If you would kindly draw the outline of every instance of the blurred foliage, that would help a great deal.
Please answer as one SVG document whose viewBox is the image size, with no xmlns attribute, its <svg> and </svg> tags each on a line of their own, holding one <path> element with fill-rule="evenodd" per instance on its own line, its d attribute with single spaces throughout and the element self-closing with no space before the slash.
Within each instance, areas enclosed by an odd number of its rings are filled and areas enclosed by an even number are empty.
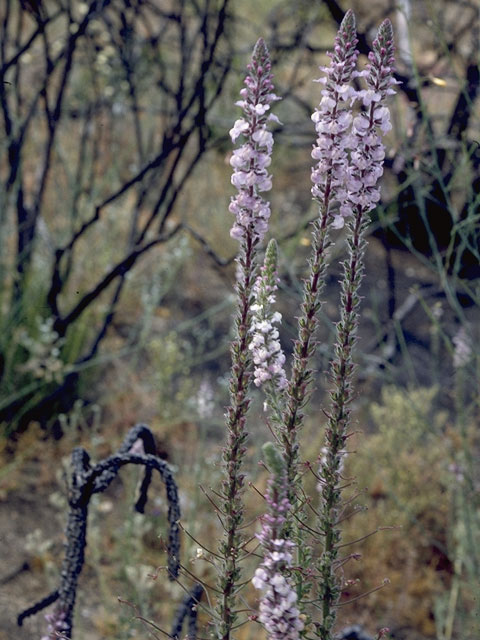
<svg viewBox="0 0 480 640">
<path fill-rule="evenodd" d="M 463 485 L 454 462 L 459 444 L 456 427 L 447 412 L 437 409 L 438 388 L 403 390 L 387 386 L 382 392 L 381 402 L 372 404 L 370 409 L 375 428 L 374 433 L 355 437 L 355 445 L 359 445 L 360 453 L 349 458 L 347 474 L 355 476 L 358 489 L 366 492 L 358 501 L 369 509 L 365 515 L 356 515 L 346 522 L 344 540 L 356 539 L 378 529 L 377 533 L 357 546 L 363 558 L 355 569 L 355 575 L 360 581 L 358 591 L 370 589 L 387 576 L 391 584 L 369 597 L 364 604 L 380 625 L 384 622 L 407 637 L 416 629 L 427 637 L 473 640 L 476 636 L 478 622 L 474 599 L 479 586 L 477 576 L 473 581 L 464 566 L 459 567 L 456 559 L 460 542 L 457 536 L 465 537 L 466 518 L 459 512 L 457 503 Z M 452 611 L 451 591 L 457 579 L 462 582 L 462 602 L 455 604 Z M 472 423 L 468 438 L 468 447 L 478 449 L 478 437 Z M 452 617 L 450 633 L 444 633 L 446 617 Z"/>
</svg>

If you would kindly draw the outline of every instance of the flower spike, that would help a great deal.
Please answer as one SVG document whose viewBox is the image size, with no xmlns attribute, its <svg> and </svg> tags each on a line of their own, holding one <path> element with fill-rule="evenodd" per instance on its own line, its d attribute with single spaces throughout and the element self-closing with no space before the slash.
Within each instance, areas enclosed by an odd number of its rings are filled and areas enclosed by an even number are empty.
<svg viewBox="0 0 480 640">
<path fill-rule="evenodd" d="M 256 386 L 268 383 L 269 390 L 273 396 L 276 390 L 281 391 L 286 388 L 287 382 L 283 366 L 285 362 L 285 356 L 280 345 L 278 329 L 273 325 L 280 323 L 282 315 L 278 312 L 272 312 L 271 308 L 275 301 L 275 292 L 277 288 L 277 244 L 273 238 L 268 244 L 264 263 L 254 286 L 255 302 L 250 308 L 253 314 L 252 327 L 252 337 L 249 347 L 252 353 L 254 364 L 254 381 Z"/>
<path fill-rule="evenodd" d="M 333 214 L 333 227 L 338 228 L 343 226 L 342 211 L 330 214 L 331 205 L 336 202 L 343 202 L 346 194 L 344 185 L 348 162 L 349 129 L 352 122 L 351 105 L 347 104 L 356 94 L 350 85 L 355 69 L 359 52 L 355 48 L 358 41 L 356 35 L 354 14 L 350 9 L 345 15 L 336 37 L 334 51 L 328 54 L 331 59 L 330 66 L 320 68 L 326 75 L 318 81 L 325 85 L 320 103 L 312 117 L 317 135 L 316 143 L 312 151 L 312 158 L 318 162 L 312 171 L 312 195 L 319 204 L 322 212 L 330 221 Z"/>
<path fill-rule="evenodd" d="M 282 458 L 270 441 L 261 448 L 271 473 L 268 483 L 266 497 L 268 512 L 263 518 L 261 532 L 256 535 L 264 550 L 265 554 L 262 564 L 258 567 L 252 580 L 254 587 L 264 592 L 260 604 L 259 622 L 266 628 L 268 640 L 298 640 L 300 632 L 305 627 L 296 604 L 297 595 L 287 574 L 293 562 L 292 549 L 295 545 L 291 540 L 282 538 L 282 529 L 291 506 L 288 497 L 286 469 Z"/>
<path fill-rule="evenodd" d="M 245 238 L 249 229 L 257 240 L 262 240 L 267 230 L 270 213 L 270 205 L 259 194 L 271 189 L 272 181 L 267 169 L 270 165 L 273 142 L 273 135 L 267 128 L 268 121 L 277 119 L 268 113 L 272 102 L 279 99 L 273 92 L 271 65 L 267 48 L 263 39 L 259 39 L 255 46 L 251 62 L 247 67 L 248 73 L 245 79 L 245 86 L 240 92 L 241 99 L 235 104 L 243 109 L 243 117 L 237 120 L 229 133 L 234 143 L 242 135 L 246 142 L 233 152 L 230 163 L 234 170 L 231 181 L 238 191 L 237 195 L 232 197 L 229 209 L 235 216 L 235 222 L 231 230 L 231 236 L 238 240 Z"/>
</svg>

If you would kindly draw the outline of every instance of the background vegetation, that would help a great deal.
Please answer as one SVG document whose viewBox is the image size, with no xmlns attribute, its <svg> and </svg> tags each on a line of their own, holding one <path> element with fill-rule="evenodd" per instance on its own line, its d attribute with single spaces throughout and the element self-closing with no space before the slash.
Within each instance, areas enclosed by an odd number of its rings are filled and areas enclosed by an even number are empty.
<svg viewBox="0 0 480 640">
<path fill-rule="evenodd" d="M 361 543 L 349 600 L 388 576 L 391 586 L 341 609 L 343 623 L 362 623 L 369 631 L 387 625 L 397 639 L 472 640 L 480 636 L 480 492 L 478 416 L 479 224 L 480 209 L 479 14 L 475 1 L 444 0 L 353 2 L 193 0 L 5 0 L 0 7 L 0 242 L 0 419 L 2 426 L 0 483 L 1 561 L 0 638 L 30 638 L 43 622 L 32 619 L 22 637 L 14 625 L 16 614 L 55 584 L 61 552 L 65 496 L 63 469 L 72 447 L 82 443 L 96 457 L 113 451 L 133 422 L 149 422 L 164 456 L 177 467 L 185 526 L 193 536 L 208 540 L 218 535 L 213 512 L 199 486 L 215 486 L 223 429 L 222 407 L 226 404 L 235 244 L 230 238 L 228 138 L 246 60 L 257 37 L 264 36 L 272 54 L 282 125 L 275 134 L 272 234 L 279 240 L 283 346 L 290 349 L 314 210 L 310 200 L 311 113 L 320 97 L 315 79 L 344 12 L 351 6 L 357 15 L 362 53 L 382 18 L 391 16 L 397 36 L 399 92 L 392 104 L 394 129 L 389 138 L 381 205 L 374 212 L 365 279 L 355 414 L 359 432 L 347 471 L 356 478 L 367 510 L 345 523 L 347 539 L 359 538 L 378 527 L 393 526 Z M 167 627 L 182 590 L 150 576 L 163 561 L 161 531 L 154 512 L 142 518 L 130 512 L 137 474 L 130 473 L 95 504 L 77 623 L 77 637 L 122 639 L 147 635 L 116 595 L 137 604 L 145 616 Z M 337 319 L 338 280 L 344 247 L 341 231 L 336 240 L 319 338 L 317 392 L 310 408 L 302 456 L 314 464 L 323 442 L 321 406 L 334 323 Z M 260 446 L 268 437 L 260 400 L 250 415 L 250 464 L 254 486 L 262 487 L 265 480 L 257 467 Z M 208 562 L 195 557 L 197 545 L 185 535 L 185 564 L 201 576 L 208 576 Z M 252 514 L 263 510 L 254 490 L 249 497 Z"/>
</svg>

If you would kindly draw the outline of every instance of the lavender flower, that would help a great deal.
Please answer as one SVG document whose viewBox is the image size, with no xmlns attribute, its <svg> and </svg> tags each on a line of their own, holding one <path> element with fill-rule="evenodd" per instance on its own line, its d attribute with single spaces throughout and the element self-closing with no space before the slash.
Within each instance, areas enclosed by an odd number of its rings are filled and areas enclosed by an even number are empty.
<svg viewBox="0 0 480 640">
<path fill-rule="evenodd" d="M 281 391 L 286 387 L 287 383 L 284 367 L 285 357 L 280 344 L 278 330 L 273 326 L 281 321 L 281 314 L 277 312 L 272 312 L 271 307 L 275 302 L 275 292 L 277 288 L 277 276 L 276 272 L 277 254 L 277 246 L 275 240 L 271 240 L 268 245 L 263 266 L 254 286 L 255 303 L 250 307 L 253 315 L 251 331 L 252 335 L 249 347 L 252 353 L 254 365 L 254 382 L 258 386 L 268 382 L 271 395 L 275 395 L 275 391 Z"/>
<path fill-rule="evenodd" d="M 343 225 L 342 211 L 338 211 L 346 196 L 345 176 L 348 168 L 348 154 L 349 130 L 352 120 L 350 101 L 354 94 L 348 83 L 354 75 L 358 53 L 354 47 L 357 43 L 354 13 L 347 11 L 336 37 L 334 50 L 330 55 L 330 66 L 321 68 L 327 75 L 319 81 L 324 85 L 321 102 L 312 117 L 317 136 L 311 156 L 318 162 L 312 170 L 312 194 L 319 207 L 319 216 L 313 225 L 312 240 L 312 252 L 309 262 L 310 271 L 304 283 L 304 293 L 298 325 L 298 336 L 294 343 L 292 373 L 286 391 L 286 400 L 279 432 L 279 439 L 283 449 L 286 466 L 289 499 L 294 507 L 296 519 L 289 518 L 283 528 L 283 535 L 294 540 L 296 548 L 296 564 L 301 570 L 296 575 L 296 590 L 299 596 L 299 607 L 303 610 L 303 603 L 313 586 L 313 581 L 308 578 L 312 567 L 312 549 L 305 539 L 307 528 L 302 526 L 301 521 L 306 522 L 308 517 L 299 500 L 301 476 L 298 472 L 299 458 L 299 432 L 304 420 L 303 409 L 307 402 L 314 375 L 309 364 L 315 353 L 317 345 L 315 338 L 319 313 L 322 304 L 321 295 L 325 283 L 330 245 L 329 235 L 331 227 L 339 227 Z"/>
<path fill-rule="evenodd" d="M 298 478 L 298 433 L 303 421 L 302 409 L 307 401 L 308 391 L 314 374 L 308 365 L 316 350 L 315 335 L 321 303 L 320 297 L 324 284 L 328 265 L 329 233 L 331 227 L 343 226 L 343 217 L 338 213 L 332 213 L 333 204 L 346 197 L 345 176 L 348 165 L 348 142 L 350 138 L 348 129 L 353 119 L 346 101 L 353 96 L 348 83 L 354 74 L 358 53 L 355 48 L 357 42 L 354 15 L 350 9 L 345 15 L 336 37 L 334 51 L 330 54 L 331 62 L 329 67 L 321 67 L 327 76 L 319 81 L 326 86 L 322 91 L 322 101 L 312 116 L 318 138 L 311 154 L 318 161 L 312 171 L 312 194 L 319 206 L 319 218 L 314 222 L 312 249 L 312 255 L 309 261 L 310 273 L 304 284 L 304 296 L 298 326 L 298 337 L 294 345 L 292 374 L 287 389 L 288 401 L 284 412 L 281 438 L 285 456 L 291 500 L 295 500 L 294 486 Z M 305 563 L 309 564 L 310 558 L 305 554 Z M 299 550 L 305 545 L 297 544 Z"/>
<path fill-rule="evenodd" d="M 344 177 L 348 158 L 347 154 L 348 130 L 352 117 L 345 103 L 352 93 L 348 85 L 353 74 L 358 54 L 355 48 L 357 41 L 355 29 L 355 16 L 351 10 L 345 14 L 336 38 L 334 51 L 330 54 L 331 62 L 329 67 L 321 67 L 327 76 L 319 81 L 326 86 L 319 106 L 312 117 L 318 137 L 311 156 L 318 161 L 312 172 L 312 194 L 319 206 L 319 216 L 313 226 L 312 256 L 309 261 L 310 273 L 304 284 L 304 296 L 298 326 L 298 337 L 294 344 L 292 373 L 287 388 L 287 400 L 281 430 L 281 440 L 284 450 L 291 500 L 295 500 L 295 484 L 298 478 L 298 433 L 303 421 L 302 409 L 306 404 L 313 374 L 308 365 L 316 350 L 315 335 L 321 303 L 320 297 L 324 284 L 328 265 L 329 231 L 332 226 L 340 226 L 341 214 L 333 214 L 331 210 L 333 203 L 345 197 Z M 304 545 L 298 544 L 298 550 Z M 305 562 L 310 562 L 306 555 Z"/>
<path fill-rule="evenodd" d="M 231 161 L 234 171 L 231 182 L 238 188 L 238 193 L 231 201 L 229 209 L 237 217 L 230 235 L 240 241 L 236 288 L 238 307 L 236 322 L 236 335 L 231 347 L 232 362 L 230 385 L 230 403 L 226 413 L 226 421 L 228 432 L 227 443 L 223 453 L 224 478 L 222 488 L 223 523 L 225 534 L 219 549 L 223 560 L 219 575 L 219 589 L 222 594 L 218 603 L 218 612 L 220 617 L 219 634 L 222 640 L 228 640 L 237 617 L 235 610 L 236 596 L 241 572 L 238 562 L 239 551 L 244 539 L 241 531 L 244 509 L 242 498 L 244 479 L 241 469 L 246 449 L 245 444 L 247 433 L 245 428 L 246 416 L 250 402 L 249 387 L 252 374 L 252 360 L 249 346 L 251 335 L 253 293 L 256 271 L 256 250 L 266 231 L 270 212 L 269 204 L 258 194 L 271 188 L 271 178 L 267 172 L 273 143 L 272 135 L 266 128 L 267 121 L 276 118 L 268 114 L 271 102 L 277 99 L 273 91 L 271 68 L 268 52 L 264 42 L 261 38 L 255 47 L 241 94 L 242 100 L 237 103 L 244 110 L 244 117 L 236 121 L 230 133 L 233 142 L 242 134 L 246 139 L 245 144 L 234 152 Z"/>
<path fill-rule="evenodd" d="M 368 110 L 354 117 L 350 143 L 351 149 L 350 164 L 347 174 L 348 201 L 343 210 L 347 216 L 356 207 L 361 207 L 364 213 L 370 212 L 380 199 L 380 190 L 376 183 L 383 173 L 384 148 L 378 130 L 385 134 L 391 129 L 389 110 L 384 103 L 387 96 L 396 93 L 392 87 L 398 82 L 392 77 L 394 61 L 393 32 L 391 22 L 386 19 L 381 25 L 369 56 L 370 63 L 362 74 L 366 79 L 367 89 L 358 92 L 357 96 Z"/>
<path fill-rule="evenodd" d="M 292 564 L 292 549 L 295 545 L 292 541 L 281 538 L 281 532 L 288 512 L 291 507 L 288 497 L 286 470 L 282 459 L 271 442 L 263 446 L 263 454 L 271 471 L 266 496 L 269 512 L 264 516 L 261 531 L 257 536 L 265 552 L 264 560 L 252 580 L 253 585 L 264 592 L 260 604 L 259 620 L 266 629 L 269 640 L 297 640 L 304 625 L 301 619 L 299 610 L 296 606 L 297 595 L 288 578 L 288 571 Z"/>
<path fill-rule="evenodd" d="M 349 131 L 352 120 L 351 105 L 347 104 L 350 99 L 355 99 L 356 92 L 350 85 L 351 78 L 358 74 L 355 69 L 359 52 L 354 48 L 357 43 L 354 14 L 350 9 L 345 15 L 336 37 L 334 51 L 328 54 L 331 59 L 329 67 L 319 67 L 326 75 L 317 81 L 325 85 L 319 106 L 312 115 L 317 135 L 317 139 L 311 155 L 318 162 L 312 170 L 311 178 L 313 183 L 312 194 L 327 214 L 329 205 L 335 201 L 343 203 L 346 197 L 345 178 L 348 167 L 348 145 L 350 141 Z M 345 213 L 341 204 L 338 212 L 334 214 L 333 227 L 340 228 L 344 225 L 343 217 Z"/>
<path fill-rule="evenodd" d="M 272 102 L 279 99 L 273 92 L 271 68 L 267 49 L 263 39 L 259 39 L 254 50 L 251 63 L 247 67 L 249 73 L 245 79 L 245 86 L 240 92 L 242 99 L 235 104 L 243 109 L 244 116 L 236 121 L 229 133 L 234 144 L 242 134 L 246 140 L 244 144 L 233 152 L 230 163 L 234 170 L 231 181 L 238 191 L 237 195 L 232 197 L 229 209 L 236 219 L 231 231 L 231 236 L 238 240 L 246 237 L 247 230 L 251 230 L 255 239 L 262 240 L 267 230 L 270 213 L 270 205 L 258 193 L 271 190 L 272 181 L 267 169 L 271 162 L 273 139 L 272 133 L 267 130 L 267 121 L 280 122 L 276 116 L 268 113 Z"/>
</svg>

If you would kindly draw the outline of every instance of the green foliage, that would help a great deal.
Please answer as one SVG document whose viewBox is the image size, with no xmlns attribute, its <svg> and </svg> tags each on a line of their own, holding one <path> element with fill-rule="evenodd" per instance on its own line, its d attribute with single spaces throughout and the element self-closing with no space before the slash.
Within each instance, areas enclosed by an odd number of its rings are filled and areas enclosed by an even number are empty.
<svg viewBox="0 0 480 640">
<path fill-rule="evenodd" d="M 68 331 L 65 337 L 60 337 L 53 325 L 54 319 L 46 313 L 42 301 L 42 284 L 35 281 L 25 284 L 21 299 L 7 312 L 1 317 L 0 340 L 0 352 L 2 356 L 2 368 L 0 378 L 0 410 L 13 405 L 15 409 L 4 425 L 3 434 L 8 435 L 15 432 L 29 409 L 48 396 L 64 382 L 66 376 L 75 370 L 73 365 L 81 352 L 88 334 L 88 315 L 84 317 L 77 324 L 74 331 Z"/>
<path fill-rule="evenodd" d="M 439 442 L 447 417 L 446 413 L 436 412 L 434 401 L 438 393 L 438 388 L 422 388 L 403 391 L 391 386 L 387 386 L 382 389 L 380 403 L 372 403 L 370 410 L 376 429 L 376 434 L 368 439 L 378 450 L 381 457 L 379 461 L 382 466 L 391 465 L 395 458 L 397 452 L 405 451 L 407 455 L 413 455 L 424 447 L 428 451 L 434 442 Z"/>
<path fill-rule="evenodd" d="M 368 605 L 379 619 L 415 628 L 430 636 L 437 632 L 442 640 L 455 637 L 471 640 L 476 636 L 466 630 L 472 627 L 474 584 L 465 582 L 468 576 L 465 565 L 467 536 L 467 520 L 457 505 L 462 489 L 457 483 L 452 465 L 459 436 L 457 429 L 452 427 L 448 413 L 437 408 L 439 388 L 419 388 L 406 391 L 391 386 L 383 388 L 380 402 L 371 404 L 370 411 L 375 426 L 374 433 L 358 437 L 363 454 L 351 456 L 348 462 L 348 475 L 355 475 L 359 490 L 367 487 L 364 500 L 368 508 L 367 515 L 353 517 L 345 526 L 345 538 L 354 539 L 386 526 L 395 527 L 389 531 L 380 531 L 362 544 L 362 562 L 356 572 L 364 587 L 372 587 L 385 574 L 390 580 L 390 586 L 369 597 Z M 464 597 L 462 607 L 452 611 L 453 602 L 458 597 L 458 580 L 463 585 Z M 443 634 L 442 630 L 449 626 L 448 618 L 457 615 L 454 628 L 459 635 Z"/>
</svg>

